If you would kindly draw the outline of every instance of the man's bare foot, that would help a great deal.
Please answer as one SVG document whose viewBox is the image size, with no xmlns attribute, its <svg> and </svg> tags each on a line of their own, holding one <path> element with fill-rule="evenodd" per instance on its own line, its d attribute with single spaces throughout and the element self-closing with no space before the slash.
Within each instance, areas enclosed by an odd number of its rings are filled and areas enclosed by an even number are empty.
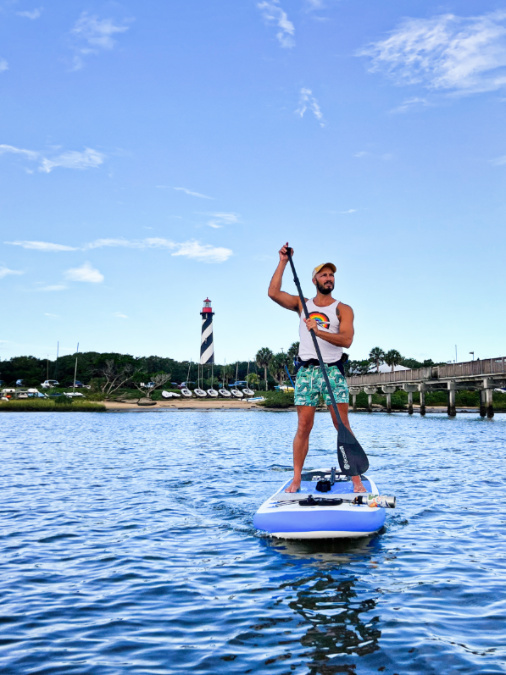
<svg viewBox="0 0 506 675">
<path fill-rule="evenodd" d="M 285 493 L 295 493 L 299 491 L 300 489 L 300 480 L 296 481 L 297 480 L 293 479 L 290 485 L 285 489 Z"/>
<path fill-rule="evenodd" d="M 354 488 L 354 492 L 357 493 L 363 493 L 367 492 L 367 491 L 365 487 L 362 483 L 360 476 L 356 475 L 358 476 L 351 476 Z"/>
</svg>

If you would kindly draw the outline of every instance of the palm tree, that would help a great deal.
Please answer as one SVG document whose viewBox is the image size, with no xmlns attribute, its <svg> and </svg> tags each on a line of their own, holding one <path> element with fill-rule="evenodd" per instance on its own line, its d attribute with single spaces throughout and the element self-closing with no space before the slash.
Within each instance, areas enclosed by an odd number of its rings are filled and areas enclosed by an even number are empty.
<svg viewBox="0 0 506 675">
<path fill-rule="evenodd" d="M 282 385 L 286 377 L 286 372 L 285 367 L 288 362 L 288 356 L 283 352 L 281 352 L 275 355 L 274 355 L 269 365 L 269 369 L 274 378 L 278 383 L 278 385 Z"/>
<path fill-rule="evenodd" d="M 394 349 L 388 351 L 384 356 L 384 360 L 391 368 L 393 373 L 395 366 L 399 365 L 402 359 L 402 355 L 396 350 Z"/>
<path fill-rule="evenodd" d="M 256 363 L 259 367 L 264 369 L 265 388 L 266 392 L 268 387 L 267 376 L 267 370 L 273 358 L 273 352 L 269 348 L 265 347 L 260 349 L 257 353 L 255 358 Z"/>
<path fill-rule="evenodd" d="M 379 372 L 379 368 L 381 364 L 385 362 L 385 354 L 383 350 L 379 347 L 375 347 L 370 351 L 369 356 L 369 361 L 375 365 L 377 372 Z"/>
<path fill-rule="evenodd" d="M 290 363 L 298 356 L 300 343 L 298 342 L 294 342 L 290 347 L 287 352 L 287 354 Z"/>
</svg>

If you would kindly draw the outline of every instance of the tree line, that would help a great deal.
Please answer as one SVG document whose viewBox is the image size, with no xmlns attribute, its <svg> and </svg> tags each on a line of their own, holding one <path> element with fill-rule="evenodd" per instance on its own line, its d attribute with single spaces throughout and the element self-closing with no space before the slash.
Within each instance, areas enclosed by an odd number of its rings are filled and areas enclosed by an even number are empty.
<svg viewBox="0 0 506 675">
<path fill-rule="evenodd" d="M 123 386 L 138 384 L 154 380 L 156 376 L 165 376 L 164 383 L 199 382 L 204 388 L 221 384 L 226 385 L 237 380 L 245 380 L 255 388 L 262 386 L 267 389 L 275 384 L 281 385 L 289 380 L 288 372 L 294 380 L 294 359 L 298 353 L 299 343 L 295 342 L 286 350 L 275 353 L 267 347 L 260 348 L 252 360 L 228 364 L 218 364 L 202 367 L 195 363 L 157 356 L 135 357 L 127 354 L 87 352 L 62 356 L 55 360 L 41 359 L 31 356 L 19 356 L 0 361 L 0 379 L 7 385 L 12 385 L 21 378 L 24 385 L 36 387 L 49 378 L 57 380 L 64 386 L 72 386 L 77 358 L 77 379 L 87 384 L 95 381 L 96 387 L 105 391 L 104 387 L 112 388 L 111 381 L 116 387 L 119 378 Z M 368 373 L 373 368 L 379 369 L 381 363 L 387 363 L 393 369 L 397 365 L 413 368 L 435 365 L 431 359 L 422 362 L 402 356 L 396 349 L 387 351 L 375 346 L 364 361 L 350 360 L 345 364 L 346 373 L 351 375 Z"/>
</svg>

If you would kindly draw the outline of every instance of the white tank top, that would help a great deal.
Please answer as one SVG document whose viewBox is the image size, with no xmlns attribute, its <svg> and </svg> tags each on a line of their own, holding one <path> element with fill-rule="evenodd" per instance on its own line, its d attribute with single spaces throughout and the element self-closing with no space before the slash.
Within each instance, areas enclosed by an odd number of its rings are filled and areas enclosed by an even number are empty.
<svg viewBox="0 0 506 675">
<path fill-rule="evenodd" d="M 306 303 L 310 318 L 316 319 L 319 330 L 334 333 L 338 333 L 340 324 L 337 314 L 337 307 L 339 303 L 337 300 L 330 305 L 323 307 L 317 306 L 312 299 L 305 302 Z M 299 354 L 300 360 L 318 359 L 314 346 L 312 337 L 303 319 L 304 313 L 303 311 L 300 320 L 299 333 L 300 339 Z M 339 360 L 344 352 L 342 346 L 335 346 L 324 340 L 317 338 L 322 357 L 325 363 L 332 363 Z"/>
</svg>

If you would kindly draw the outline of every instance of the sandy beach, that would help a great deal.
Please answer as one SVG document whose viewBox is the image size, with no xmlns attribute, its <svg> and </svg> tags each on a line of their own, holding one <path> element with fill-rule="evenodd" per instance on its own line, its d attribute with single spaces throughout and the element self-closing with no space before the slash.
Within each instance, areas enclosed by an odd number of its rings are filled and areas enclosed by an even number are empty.
<svg viewBox="0 0 506 675">
<path fill-rule="evenodd" d="M 177 400 L 157 401 L 155 405 L 137 405 L 136 401 L 127 402 L 105 401 L 103 403 L 108 411 L 125 411 L 129 410 L 146 411 L 161 409 L 204 410 L 209 410 L 232 409 L 240 410 L 263 409 L 255 403 L 243 400 L 211 399 L 175 399 Z"/>
</svg>

